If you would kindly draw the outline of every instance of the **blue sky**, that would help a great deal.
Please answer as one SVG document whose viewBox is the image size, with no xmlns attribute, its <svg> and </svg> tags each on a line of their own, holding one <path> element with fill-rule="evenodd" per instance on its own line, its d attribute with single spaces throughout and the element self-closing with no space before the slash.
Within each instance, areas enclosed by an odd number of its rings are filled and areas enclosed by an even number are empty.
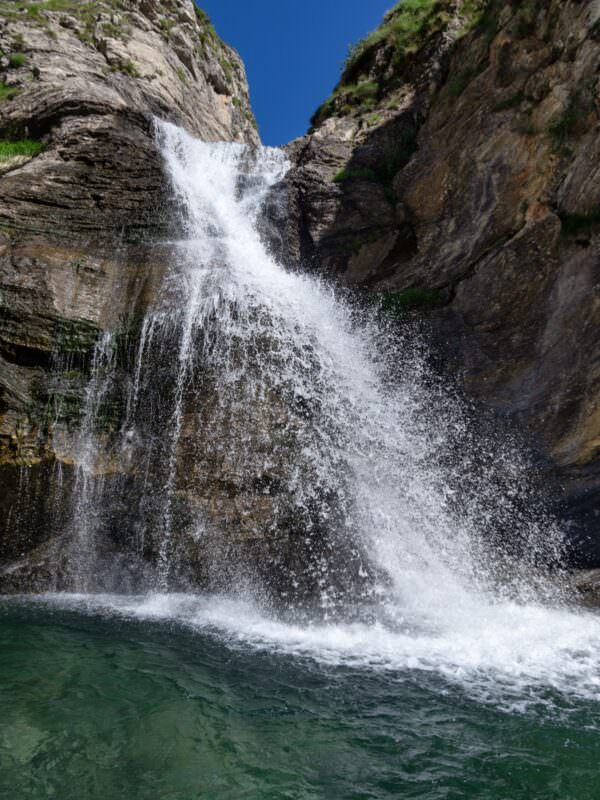
<svg viewBox="0 0 600 800">
<path fill-rule="evenodd" d="M 337 81 L 349 44 L 355 42 L 378 25 L 385 11 L 394 5 L 394 0 L 199 0 L 199 5 L 209 14 L 218 33 L 227 42 L 237 49 L 244 60 L 249 78 L 252 104 L 264 144 L 280 145 L 306 132 L 311 114 L 329 94 Z"/>
</svg>

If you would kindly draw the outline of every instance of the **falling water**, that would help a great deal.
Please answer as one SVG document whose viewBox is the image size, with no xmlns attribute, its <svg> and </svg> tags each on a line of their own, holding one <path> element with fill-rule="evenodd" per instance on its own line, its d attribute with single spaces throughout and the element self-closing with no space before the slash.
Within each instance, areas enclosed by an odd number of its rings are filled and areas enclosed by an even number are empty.
<svg viewBox="0 0 600 800">
<path fill-rule="evenodd" d="M 79 572 L 89 573 L 96 530 L 117 518 L 121 545 L 155 567 L 136 586 L 144 597 L 101 595 L 83 600 L 94 608 L 218 629 L 235 640 L 325 659 L 441 671 L 451 679 L 489 689 L 490 676 L 502 674 L 502 685 L 577 686 L 582 696 L 597 696 L 600 679 L 592 654 L 600 642 L 600 625 L 590 616 L 567 609 L 561 599 L 556 576 L 546 581 L 543 570 L 560 562 L 561 536 L 527 489 L 527 463 L 510 444 L 479 433 L 459 400 L 428 369 L 426 349 L 415 333 L 389 326 L 378 309 L 347 297 L 323 280 L 278 264 L 261 233 L 264 201 L 289 168 L 283 152 L 267 148 L 252 151 L 240 145 L 198 142 L 174 125 L 159 123 L 157 137 L 180 215 L 178 240 L 171 242 L 171 265 L 155 303 L 139 326 L 135 359 L 129 371 L 123 425 L 110 444 L 112 462 L 121 464 L 120 482 L 91 489 L 82 470 L 77 498 Z M 107 385 L 98 377 L 109 360 L 109 342 L 100 344 L 81 437 L 84 466 L 96 463 L 106 441 L 94 435 L 89 418 Z"/>
<path fill-rule="evenodd" d="M 115 389 L 115 337 L 107 333 L 97 344 L 76 446 L 77 470 L 73 519 L 77 589 L 94 589 L 98 530 L 116 526 L 136 530 L 137 549 L 156 564 L 153 587 L 163 592 L 175 587 L 182 575 L 215 588 L 250 586 L 291 606 L 309 605 L 325 611 L 367 604 L 372 609 L 394 611 L 398 598 L 420 616 L 428 604 L 455 605 L 476 592 L 524 593 L 538 564 L 558 555 L 561 539 L 532 503 L 522 482 L 525 466 L 511 449 L 475 436 L 460 403 L 432 377 L 417 338 L 392 332 L 373 309 L 359 308 L 315 276 L 287 270 L 274 260 L 260 233 L 265 196 L 289 168 L 283 152 L 268 148 L 252 151 L 241 145 L 197 142 L 176 126 L 160 123 L 156 132 L 179 210 L 180 239 L 171 243 L 171 263 L 161 291 L 140 325 L 135 360 L 128 373 L 124 420 L 117 438 L 98 433 L 99 411 Z M 125 494 L 131 513 L 128 517 L 113 502 Z M 106 484 L 105 474 L 119 475 Z"/>
<path fill-rule="evenodd" d="M 423 356 L 414 340 L 386 342 L 374 313 L 343 301 L 332 288 L 315 277 L 286 270 L 273 259 L 259 234 L 260 213 L 266 190 L 283 176 L 288 166 L 282 152 L 270 149 L 249 154 L 242 146 L 196 142 L 175 126 L 161 125 L 159 136 L 167 169 L 181 209 L 185 241 L 179 245 L 180 258 L 169 278 L 178 306 L 177 378 L 173 399 L 168 480 L 173 484 L 177 444 L 181 433 L 184 396 L 197 368 L 212 371 L 224 412 L 214 415 L 208 447 L 223 439 L 241 471 L 257 471 L 256 454 L 245 451 L 256 406 L 278 406 L 257 473 L 268 474 L 282 454 L 286 497 L 294 496 L 294 515 L 301 514 L 310 533 L 317 517 L 321 536 L 325 526 L 333 550 L 316 568 L 322 572 L 320 599 L 326 601 L 333 570 L 344 566 L 336 553 L 352 542 L 350 551 L 364 554 L 373 568 L 367 590 L 416 597 L 422 609 L 423 592 L 480 590 L 490 581 L 489 559 L 497 565 L 509 556 L 511 545 L 520 541 L 520 555 L 533 564 L 541 551 L 559 548 L 559 538 L 546 523 L 522 512 L 527 499 L 521 486 L 523 465 L 513 452 L 503 453 L 497 442 L 473 441 L 461 406 L 428 375 Z M 293 434 L 294 444 L 280 442 L 281 432 Z M 169 520 L 165 514 L 164 532 L 168 550 Z M 354 564 L 362 576 L 368 565 Z"/>
</svg>

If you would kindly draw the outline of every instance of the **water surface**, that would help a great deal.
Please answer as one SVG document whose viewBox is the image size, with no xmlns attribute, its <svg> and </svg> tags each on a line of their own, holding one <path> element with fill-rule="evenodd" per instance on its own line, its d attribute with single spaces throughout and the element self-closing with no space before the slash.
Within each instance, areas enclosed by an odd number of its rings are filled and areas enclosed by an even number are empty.
<svg viewBox="0 0 600 800">
<path fill-rule="evenodd" d="M 264 621 L 249 629 L 242 610 L 212 601 L 176 605 L 181 620 L 170 616 L 174 605 L 130 600 L 87 602 L 79 598 L 47 598 L 42 602 L 6 600 L 0 610 L 0 793 L 1 797 L 72 800 L 193 800 L 201 798 L 391 798 L 506 800 L 585 800 L 597 797 L 600 756 L 599 703 L 595 697 L 539 681 L 515 679 L 494 669 L 444 671 L 425 662 L 395 667 L 392 656 L 361 659 L 361 651 L 332 643 L 329 652 L 318 644 L 325 632 L 307 630 L 303 646 L 294 628 Z M 366 656 L 374 641 L 365 641 Z"/>
</svg>

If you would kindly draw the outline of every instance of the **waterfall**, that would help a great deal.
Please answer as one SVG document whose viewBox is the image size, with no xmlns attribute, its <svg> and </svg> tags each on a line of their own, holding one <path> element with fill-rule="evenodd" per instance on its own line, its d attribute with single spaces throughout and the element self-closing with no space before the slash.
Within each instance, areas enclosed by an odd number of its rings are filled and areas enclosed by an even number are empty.
<svg viewBox="0 0 600 800">
<path fill-rule="evenodd" d="M 561 587 L 561 533 L 528 487 L 529 463 L 504 433 L 483 430 L 475 415 L 430 367 L 426 339 L 408 323 L 386 318 L 384 310 L 318 276 L 279 264 L 269 246 L 264 217 L 289 166 L 282 151 L 196 141 L 174 125 L 157 122 L 157 138 L 176 215 L 172 239 L 159 245 L 168 253 L 168 270 L 151 306 L 126 332 L 106 333 L 96 345 L 78 431 L 70 442 L 58 442 L 75 462 L 70 524 L 53 552 L 71 568 L 55 587 L 72 592 L 46 595 L 46 603 L 141 619 L 173 621 L 218 637 L 233 647 L 265 648 L 326 662 L 380 669 L 435 671 L 485 702 L 500 702 L 508 709 L 546 701 L 548 687 L 596 699 L 600 682 L 596 660 L 600 631 L 595 615 L 569 607 Z"/>
<path fill-rule="evenodd" d="M 105 374 L 115 360 L 110 336 L 98 343 L 78 445 L 74 524 L 76 589 L 91 589 L 98 573 L 98 530 L 107 530 L 130 573 L 133 554 L 153 565 L 152 576 L 143 570 L 136 588 L 162 591 L 204 589 L 250 596 L 283 608 L 329 616 L 365 616 L 395 624 L 409 615 L 426 623 L 485 598 L 534 596 L 539 565 L 560 558 L 560 536 L 528 493 L 523 459 L 507 444 L 477 434 L 458 398 L 431 373 L 424 344 L 415 333 L 387 324 L 378 308 L 350 298 L 322 279 L 278 264 L 261 233 L 263 207 L 269 192 L 287 173 L 286 156 L 277 149 L 197 141 L 172 124 L 157 123 L 157 138 L 177 209 L 177 237 L 169 243 L 170 265 L 159 294 L 139 326 L 135 356 L 127 371 L 123 421 L 116 437 L 99 436 L 92 423 L 111 385 Z M 102 458 L 114 464 L 112 480 L 89 477 Z"/>
</svg>

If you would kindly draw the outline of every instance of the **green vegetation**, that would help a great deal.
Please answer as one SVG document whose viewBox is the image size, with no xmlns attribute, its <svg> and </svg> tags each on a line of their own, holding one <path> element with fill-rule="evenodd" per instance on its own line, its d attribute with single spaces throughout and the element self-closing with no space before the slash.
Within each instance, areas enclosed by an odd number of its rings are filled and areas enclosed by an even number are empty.
<svg viewBox="0 0 600 800">
<path fill-rule="evenodd" d="M 89 357 L 92 352 L 99 335 L 99 329 L 90 323 L 65 320 L 56 320 L 54 328 L 54 351 L 59 355 L 67 355 L 85 357 Z M 73 363 L 71 368 L 78 368 L 78 363 Z"/>
<path fill-rule="evenodd" d="M 82 28 L 78 35 L 82 41 L 94 45 L 94 29 L 97 23 L 99 12 L 127 11 L 127 3 L 123 0 L 39 0 L 35 2 L 28 0 L 0 0 L 0 17 L 6 20 L 14 21 L 26 14 L 29 19 L 44 29 L 49 36 L 55 36 L 54 32 L 49 26 L 46 12 L 59 13 L 63 12 L 75 16 L 82 24 Z M 122 26 L 109 22 L 103 22 L 104 32 L 115 38 L 123 38 L 126 32 Z M 13 43 L 13 49 L 18 51 L 22 50 L 23 42 L 18 42 L 16 37 Z"/>
<path fill-rule="evenodd" d="M 365 81 L 358 84 L 340 86 L 334 92 L 332 96 L 321 105 L 313 117 L 312 121 L 314 125 L 316 119 L 321 120 L 333 115 L 339 110 L 343 113 L 349 113 L 355 108 L 363 111 L 373 107 L 376 103 L 376 97 L 379 85 L 372 81 Z"/>
<path fill-rule="evenodd" d="M 0 139 L 0 161 L 4 161 L 16 156 L 28 156 L 33 157 L 39 154 L 43 148 L 43 143 L 29 139 L 25 139 L 13 141 L 5 140 Z"/>
<path fill-rule="evenodd" d="M 381 26 L 350 48 L 341 80 L 331 96 L 317 110 L 310 121 L 314 125 L 333 115 L 350 113 L 355 108 L 364 111 L 374 107 L 381 92 L 379 84 L 360 71 L 374 49 L 382 45 L 390 48 L 392 52 L 392 61 L 397 67 L 406 56 L 419 50 L 425 40 L 436 31 L 440 30 L 450 17 L 447 9 L 448 3 L 443 0 L 403 0 L 387 13 Z"/>
<path fill-rule="evenodd" d="M 129 75 L 135 78 L 141 77 L 137 67 L 133 61 L 129 60 L 119 66 L 118 70 Z"/>
<path fill-rule="evenodd" d="M 396 201 L 393 189 L 393 181 L 398 172 L 403 168 L 417 148 L 416 142 L 417 132 L 415 127 L 407 126 L 394 141 L 388 143 L 377 162 L 371 167 L 348 167 L 337 173 L 333 179 L 337 184 L 352 180 L 368 180 L 378 182 L 383 188 L 387 198 L 393 205 Z"/>
<path fill-rule="evenodd" d="M 21 90 L 17 87 L 9 87 L 4 83 L 0 83 L 0 102 L 11 99 L 18 95 Z"/>
<path fill-rule="evenodd" d="M 88 11 L 93 4 L 92 0 L 39 0 L 35 3 L 30 0 L 2 0 L 0 3 L 0 15 L 13 19 L 24 13 L 33 18 L 41 18 L 42 11 L 57 12 L 68 12 L 77 14 L 81 10 Z M 106 0 L 112 6 L 116 5 L 115 0 Z"/>
<path fill-rule="evenodd" d="M 521 105 L 524 100 L 524 93 L 520 91 L 503 100 L 498 102 L 492 108 L 493 112 L 499 112 L 510 109 L 515 108 Z"/>
<path fill-rule="evenodd" d="M 20 52 L 12 53 L 9 57 L 9 63 L 12 68 L 18 68 L 24 66 L 26 62 L 26 56 Z"/>
<path fill-rule="evenodd" d="M 587 212 L 581 213 L 559 213 L 561 224 L 561 233 L 566 236 L 575 236 L 581 234 L 590 234 L 593 227 L 600 225 L 600 205 Z"/>
<path fill-rule="evenodd" d="M 194 5 L 196 16 L 201 28 L 200 37 L 201 43 L 205 45 L 209 42 L 218 42 L 219 38 L 209 17 L 205 11 L 200 8 L 194 3 Z"/>
<path fill-rule="evenodd" d="M 345 113 L 349 113 L 354 107 L 363 111 L 374 106 L 380 90 L 380 86 L 377 82 L 370 80 L 364 79 L 354 84 L 340 84 L 334 91 L 333 95 L 321 105 L 313 117 L 311 121 L 315 125 L 317 120 L 321 120 L 333 115 L 336 111 L 337 106 L 341 104 L 341 110 Z"/>
<path fill-rule="evenodd" d="M 171 30 L 174 24 L 174 21 L 165 17 L 162 17 L 159 22 L 160 27 L 166 39 L 169 39 Z"/>
<path fill-rule="evenodd" d="M 362 40 L 351 47 L 345 65 L 345 72 L 351 71 L 364 54 L 382 43 L 393 47 L 395 64 L 400 63 L 406 55 L 417 52 L 426 40 L 443 29 L 450 19 L 453 10 L 452 5 L 448 0 L 400 0 L 385 16 L 382 25 Z M 461 13 L 465 23 L 461 31 L 463 35 L 478 26 L 484 18 L 485 0 L 462 0 Z"/>
<path fill-rule="evenodd" d="M 379 296 L 381 304 L 381 309 L 385 312 L 393 316 L 399 317 L 410 311 L 431 309 L 441 305 L 443 302 L 443 294 L 437 289 L 410 288 L 399 292 L 387 291 L 382 292 Z"/>
<path fill-rule="evenodd" d="M 416 52 L 423 40 L 449 20 L 449 13 L 445 7 L 447 4 L 434 0 L 400 0 L 386 15 L 382 25 L 359 42 L 351 47 L 346 62 L 346 71 L 350 70 L 361 58 L 368 51 L 384 42 L 394 47 L 396 57 Z"/>
<path fill-rule="evenodd" d="M 463 28 L 462 33 L 464 34 L 476 28 L 481 28 L 485 19 L 485 25 L 489 24 L 489 20 L 486 16 L 489 12 L 489 3 L 484 0 L 464 0 L 460 10 L 461 14 L 465 20 L 465 24 Z M 495 16 L 497 20 L 497 15 L 493 15 Z"/>
<path fill-rule="evenodd" d="M 384 92 L 398 83 L 400 72 L 410 56 L 418 52 L 433 37 L 441 33 L 455 12 L 454 4 L 449 0 L 401 0 L 386 14 L 381 26 L 350 48 L 341 79 L 333 93 L 317 110 L 310 121 L 315 126 L 330 116 L 350 113 L 354 110 L 364 111 L 374 107 Z M 493 17 L 485 14 L 486 0 L 462 0 L 461 13 L 464 23 L 458 35 L 463 35 L 483 24 L 490 27 Z M 377 73 L 386 74 L 385 88 L 372 79 L 376 51 L 383 51 L 386 64 L 376 67 Z"/>
<path fill-rule="evenodd" d="M 227 83 L 231 83 L 233 79 L 233 67 L 230 61 L 224 57 L 220 57 L 218 60 L 224 75 L 225 79 Z"/>
<path fill-rule="evenodd" d="M 176 71 L 178 76 L 180 80 L 183 84 L 187 84 L 187 76 L 185 71 L 182 67 L 178 67 Z"/>
<path fill-rule="evenodd" d="M 358 83 L 344 86 L 343 93 L 348 98 L 357 98 L 359 101 L 363 99 L 376 98 L 380 88 L 378 83 L 376 81 L 368 80 L 364 80 Z"/>
<path fill-rule="evenodd" d="M 337 173 L 333 179 L 333 182 L 340 183 L 352 180 L 364 180 L 377 181 L 378 177 L 374 170 L 369 168 L 345 168 Z"/>
<path fill-rule="evenodd" d="M 255 129 L 258 130 L 258 124 L 254 115 L 251 111 L 247 110 L 243 113 L 247 121 L 251 124 L 252 124 Z"/>
</svg>

